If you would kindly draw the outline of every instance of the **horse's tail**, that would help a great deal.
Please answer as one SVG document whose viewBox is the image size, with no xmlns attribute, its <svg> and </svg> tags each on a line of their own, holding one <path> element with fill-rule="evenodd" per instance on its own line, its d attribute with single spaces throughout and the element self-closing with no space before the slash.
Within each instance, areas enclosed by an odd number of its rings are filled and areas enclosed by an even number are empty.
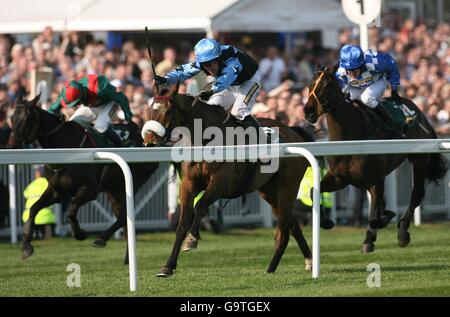
<svg viewBox="0 0 450 317">
<path fill-rule="evenodd" d="M 300 135 L 305 142 L 313 142 L 315 141 L 314 136 L 305 129 L 299 126 L 289 126 L 289 128 L 293 130 L 299 135 Z"/>
<path fill-rule="evenodd" d="M 430 161 L 428 165 L 427 179 L 431 182 L 433 182 L 437 184 L 439 179 L 443 178 L 446 174 L 449 168 L 449 164 L 447 159 L 441 154 L 437 153 L 433 153 L 432 155 L 431 153 Z M 437 138 L 437 137 L 436 133 L 432 129 L 433 138 Z"/>
</svg>

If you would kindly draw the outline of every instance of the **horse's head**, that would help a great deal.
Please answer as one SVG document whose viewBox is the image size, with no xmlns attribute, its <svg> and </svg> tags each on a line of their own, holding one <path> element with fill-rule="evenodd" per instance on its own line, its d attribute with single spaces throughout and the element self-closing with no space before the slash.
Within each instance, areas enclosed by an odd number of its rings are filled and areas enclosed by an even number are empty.
<svg viewBox="0 0 450 317">
<path fill-rule="evenodd" d="M 13 146 L 21 146 L 32 143 L 36 140 L 39 134 L 41 127 L 41 122 L 39 113 L 39 109 L 36 104 L 40 97 L 38 94 L 34 99 L 30 101 L 24 100 L 17 105 L 15 110 L 11 118 L 12 126 L 12 130 L 14 137 L 14 142 Z"/>
<path fill-rule="evenodd" d="M 330 69 L 327 67 L 322 67 L 319 65 L 315 74 L 309 86 L 309 97 L 303 111 L 304 109 L 305 119 L 314 124 L 321 115 L 330 111 L 334 108 L 335 95 L 339 92 L 339 86 L 335 75 L 338 65 L 335 66 Z"/>
<path fill-rule="evenodd" d="M 146 115 L 148 120 L 143 127 L 141 133 L 143 140 L 144 146 L 153 146 L 157 145 L 160 146 L 165 144 L 170 141 L 172 131 L 175 127 L 177 118 L 176 114 L 177 110 L 175 100 L 178 94 L 178 85 L 173 85 L 169 90 L 165 89 L 159 91 L 158 86 L 154 91 L 154 95 L 153 102 L 146 111 Z"/>
</svg>

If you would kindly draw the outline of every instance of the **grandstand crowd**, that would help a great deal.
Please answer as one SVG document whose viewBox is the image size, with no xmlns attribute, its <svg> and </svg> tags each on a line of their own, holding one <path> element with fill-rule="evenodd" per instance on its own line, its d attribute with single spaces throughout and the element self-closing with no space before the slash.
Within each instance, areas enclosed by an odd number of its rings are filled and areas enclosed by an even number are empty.
<svg viewBox="0 0 450 317">
<path fill-rule="evenodd" d="M 118 48 L 109 49 L 105 43 L 94 39 L 89 33 L 72 32 L 56 33 L 48 26 L 29 43 L 20 43 L 11 35 L 0 35 L 0 144 L 5 144 L 10 127 L 10 118 L 17 102 L 24 98 L 29 98 L 31 87 L 31 75 L 33 71 L 48 68 L 53 72 L 54 82 L 47 106 L 56 99 L 66 81 L 79 78 L 87 74 L 104 74 L 118 90 L 123 92 L 128 97 L 135 122 L 142 126 L 145 119 L 145 110 L 152 96 L 153 75 L 145 44 L 126 41 Z M 371 48 L 390 53 L 398 63 L 401 74 L 400 94 L 413 100 L 426 115 L 441 137 L 450 137 L 450 23 L 443 23 L 431 28 L 423 23 L 417 23 L 410 19 L 404 19 L 394 14 L 386 14 L 383 18 L 383 28 L 370 28 L 370 37 Z M 302 125 L 306 124 L 302 109 L 308 97 L 308 84 L 315 72 L 316 63 L 332 65 L 338 62 L 338 53 L 341 46 L 351 43 L 357 44 L 359 38 L 357 27 L 341 30 L 339 38 L 340 47 L 334 50 L 321 48 L 319 44 L 307 39 L 304 45 L 294 47 L 288 56 L 275 46 L 261 47 L 244 43 L 228 43 L 244 49 L 258 61 L 262 78 L 262 90 L 251 112 L 258 117 L 267 117 L 281 120 L 289 125 Z M 155 53 L 157 74 L 163 75 L 178 65 L 194 59 L 192 49 L 195 43 L 191 43 L 191 53 L 184 42 L 178 46 L 174 42 L 172 47 L 166 47 Z M 180 90 L 193 94 L 201 90 L 208 81 L 205 75 L 200 74 L 181 85 Z M 317 132 L 326 138 L 326 124 L 324 120 L 320 120 L 315 126 Z M 74 109 L 64 109 L 66 115 L 70 116 Z"/>
</svg>

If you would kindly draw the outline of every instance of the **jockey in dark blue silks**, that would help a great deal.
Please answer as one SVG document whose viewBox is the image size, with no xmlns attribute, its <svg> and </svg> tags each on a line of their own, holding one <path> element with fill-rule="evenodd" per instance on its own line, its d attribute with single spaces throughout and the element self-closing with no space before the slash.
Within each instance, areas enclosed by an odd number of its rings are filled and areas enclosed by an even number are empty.
<svg viewBox="0 0 450 317">
<path fill-rule="evenodd" d="M 236 118 L 258 129 L 259 124 L 251 115 L 251 109 L 254 104 L 260 89 L 260 76 L 258 71 L 258 63 L 246 53 L 230 45 L 221 45 L 214 39 L 206 38 L 199 41 L 194 48 L 194 52 L 196 57 L 195 62 L 184 64 L 171 71 L 164 77 L 156 76 L 154 81 L 158 84 L 174 84 L 180 81 L 184 81 L 203 71 L 207 74 L 216 78 L 210 90 L 200 92 L 200 99 L 210 104 L 219 105 L 226 109 L 232 107 L 231 112 Z"/>
<path fill-rule="evenodd" d="M 400 84 L 400 77 L 397 64 L 393 58 L 388 54 L 380 52 L 376 52 L 369 49 L 365 53 L 358 45 L 344 45 L 340 52 L 340 64 L 336 74 L 340 85 L 344 93 L 350 94 L 350 100 L 359 99 L 370 108 L 374 110 L 381 119 L 395 132 L 395 125 L 393 119 L 390 114 L 379 102 L 385 91 L 389 82 L 391 89 L 391 96 L 395 102 L 401 103 L 401 99 L 396 90 Z"/>
</svg>

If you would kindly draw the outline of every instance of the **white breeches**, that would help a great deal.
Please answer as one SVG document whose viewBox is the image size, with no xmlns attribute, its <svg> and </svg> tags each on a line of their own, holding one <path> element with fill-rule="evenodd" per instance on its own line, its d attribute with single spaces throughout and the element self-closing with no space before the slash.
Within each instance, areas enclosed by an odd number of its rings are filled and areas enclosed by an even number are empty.
<svg viewBox="0 0 450 317">
<path fill-rule="evenodd" d="M 361 100 L 364 104 L 373 109 L 377 106 L 387 87 L 387 82 L 385 78 L 382 78 L 365 88 L 360 88 L 348 86 L 346 90 L 350 92 L 350 99 L 354 100 L 357 99 Z"/>
<path fill-rule="evenodd" d="M 75 119 L 89 123 L 93 122 L 95 119 L 94 127 L 98 132 L 103 133 L 107 130 L 109 125 L 111 122 L 111 118 L 114 114 L 118 107 L 114 101 L 112 101 L 96 107 L 89 107 L 82 105 L 75 111 L 69 120 L 71 121 Z"/>
<path fill-rule="evenodd" d="M 227 89 L 215 94 L 209 99 L 208 104 L 220 105 L 227 110 L 232 106 L 231 113 L 240 120 L 242 120 L 247 116 L 251 114 L 251 110 L 255 102 L 261 86 L 260 83 L 260 77 L 259 72 L 255 72 L 257 73 L 248 81 L 241 85 L 231 86 Z"/>
</svg>

